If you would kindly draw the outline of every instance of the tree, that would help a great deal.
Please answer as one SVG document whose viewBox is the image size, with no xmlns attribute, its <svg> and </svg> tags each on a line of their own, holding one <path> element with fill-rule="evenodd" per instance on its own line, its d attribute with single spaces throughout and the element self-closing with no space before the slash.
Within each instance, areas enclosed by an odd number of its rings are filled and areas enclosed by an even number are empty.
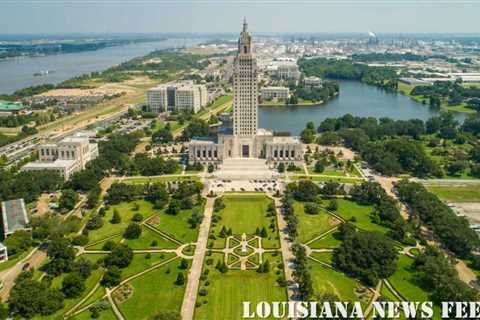
<svg viewBox="0 0 480 320">
<path fill-rule="evenodd" d="M 71 272 L 63 279 L 62 284 L 62 291 L 67 298 L 70 298 L 79 297 L 84 290 L 85 290 L 85 278 L 77 272 Z"/>
<path fill-rule="evenodd" d="M 345 238 L 339 248 L 335 249 L 333 257 L 333 265 L 344 272 L 348 275 L 358 278 L 366 284 L 372 286 L 376 285 L 379 279 L 387 278 L 395 272 L 398 253 L 391 241 L 380 233 L 370 232 L 356 232 L 353 236 Z"/>
<path fill-rule="evenodd" d="M 101 190 L 99 186 L 97 185 L 89 191 L 87 198 L 87 207 L 91 209 L 95 207 L 97 205 L 100 198 Z"/>
<path fill-rule="evenodd" d="M 208 164 L 208 168 L 207 169 L 208 173 L 212 173 L 214 170 L 215 169 L 213 164 L 209 163 L 211 164 Z"/>
<path fill-rule="evenodd" d="M 126 268 L 131 262 L 133 258 L 133 252 L 131 248 L 130 249 L 127 245 L 121 244 L 117 244 L 112 250 L 109 255 L 105 258 L 105 262 L 107 266 L 116 266 L 120 268 Z"/>
<path fill-rule="evenodd" d="M 184 285 L 185 283 L 185 278 L 183 273 L 181 272 L 179 272 L 176 279 L 175 284 L 178 285 Z"/>
<path fill-rule="evenodd" d="M 104 287 L 112 287 L 116 286 L 120 284 L 121 278 L 121 273 L 122 273 L 121 269 L 116 266 L 110 266 L 106 271 L 103 276 L 101 283 Z"/>
<path fill-rule="evenodd" d="M 45 283 L 32 280 L 31 276 L 17 280 L 10 293 L 9 300 L 9 309 L 12 314 L 20 317 L 29 319 L 37 315 L 48 316 L 63 308 L 64 295 L 60 290 L 51 288 Z"/>
<path fill-rule="evenodd" d="M 71 244 L 69 240 L 65 238 L 57 238 L 51 240 L 48 244 L 47 255 L 50 259 L 50 261 L 46 267 L 46 269 L 49 274 L 57 276 L 63 272 L 69 272 L 72 268 L 75 257 L 75 251 Z"/>
<path fill-rule="evenodd" d="M 110 223 L 115 224 L 117 224 L 121 222 L 121 218 L 119 213 L 117 209 L 114 209 L 112 219 L 111 217 Z"/>
<path fill-rule="evenodd" d="M 31 232 L 23 230 L 18 230 L 5 239 L 4 242 L 8 249 L 8 255 L 14 255 L 22 252 L 34 245 L 34 241 L 33 241 Z"/>
<path fill-rule="evenodd" d="M 331 199 L 328 204 L 327 209 L 331 211 L 336 211 L 338 208 L 338 203 L 336 199 Z"/>
<path fill-rule="evenodd" d="M 179 200 L 175 199 L 174 199 L 172 200 L 171 200 L 167 209 L 165 212 L 170 215 L 177 215 L 180 211 L 181 207 L 181 203 Z"/>
<path fill-rule="evenodd" d="M 138 239 L 140 236 L 142 232 L 142 228 L 141 227 L 138 223 L 132 222 L 127 227 L 123 235 L 124 238 L 127 239 Z"/>
<path fill-rule="evenodd" d="M 72 267 L 72 271 L 79 274 L 80 275 L 85 279 L 87 279 L 90 275 L 93 269 L 92 262 L 82 257 L 80 257 L 74 262 Z"/>
<path fill-rule="evenodd" d="M 282 162 L 278 164 L 277 169 L 279 173 L 284 173 L 285 171 L 285 164 Z"/>
<path fill-rule="evenodd" d="M 184 270 L 188 268 L 188 264 L 189 265 L 187 260 L 183 258 L 182 259 L 180 263 L 179 268 L 180 269 Z"/>
<path fill-rule="evenodd" d="M 305 213 L 309 214 L 314 215 L 318 214 L 320 210 L 320 206 L 317 203 L 313 202 L 307 202 L 306 204 L 305 202 L 304 209 Z"/>
<path fill-rule="evenodd" d="M 87 230 L 95 230 L 99 229 L 103 226 L 103 222 L 104 223 L 102 218 L 99 214 L 95 214 L 89 219 L 85 226 Z"/>
<path fill-rule="evenodd" d="M 68 211 L 72 210 L 75 206 L 79 199 L 79 197 L 77 193 L 71 189 L 65 189 L 67 190 L 63 190 L 61 196 L 59 200 L 59 208 L 63 211 Z"/>
<path fill-rule="evenodd" d="M 323 173 L 325 169 L 325 168 L 322 162 L 320 161 L 318 161 L 315 163 L 314 170 L 317 173 Z"/>
</svg>

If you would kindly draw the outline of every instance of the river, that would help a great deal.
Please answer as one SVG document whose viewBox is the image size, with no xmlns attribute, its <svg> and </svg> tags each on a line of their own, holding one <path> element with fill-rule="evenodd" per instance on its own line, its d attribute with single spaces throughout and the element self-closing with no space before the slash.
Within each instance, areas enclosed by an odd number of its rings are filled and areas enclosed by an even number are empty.
<svg viewBox="0 0 480 320">
<path fill-rule="evenodd" d="M 288 131 L 297 136 L 304 129 L 307 122 L 313 121 L 317 127 L 324 119 L 332 117 L 338 117 L 349 113 L 355 116 L 366 117 L 377 117 L 375 118 L 387 117 L 398 120 L 419 119 L 426 120 L 434 116 L 438 115 L 438 112 L 430 109 L 429 107 L 416 102 L 408 97 L 401 94 L 388 93 L 376 87 L 357 81 L 340 81 L 340 92 L 339 96 L 324 104 L 311 106 L 277 107 L 259 107 L 259 127 L 272 129 L 275 131 Z M 465 115 L 457 112 L 454 116 L 460 121 L 465 120 Z"/>
<path fill-rule="evenodd" d="M 182 46 L 191 46 L 200 43 L 201 39 L 169 39 L 164 41 L 138 43 L 112 47 L 93 51 L 87 51 L 72 53 L 51 55 L 36 57 L 22 57 L 0 60 L 0 94 L 9 94 L 15 91 L 23 88 L 47 83 L 56 84 L 73 77 L 88 73 L 95 71 L 102 71 L 110 67 L 129 60 L 133 58 L 143 56 L 155 50 L 161 49 L 176 48 Z M 53 72 L 42 76 L 34 76 L 34 73 L 46 71 Z"/>
</svg>

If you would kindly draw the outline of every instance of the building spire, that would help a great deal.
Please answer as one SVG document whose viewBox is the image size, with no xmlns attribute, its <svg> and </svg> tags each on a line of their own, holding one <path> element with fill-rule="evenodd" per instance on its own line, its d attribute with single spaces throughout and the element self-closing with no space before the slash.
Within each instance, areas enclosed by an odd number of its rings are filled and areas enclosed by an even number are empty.
<svg viewBox="0 0 480 320">
<path fill-rule="evenodd" d="M 243 32 L 247 32 L 248 25 L 246 19 L 246 17 L 244 17 L 243 28 Z"/>
</svg>

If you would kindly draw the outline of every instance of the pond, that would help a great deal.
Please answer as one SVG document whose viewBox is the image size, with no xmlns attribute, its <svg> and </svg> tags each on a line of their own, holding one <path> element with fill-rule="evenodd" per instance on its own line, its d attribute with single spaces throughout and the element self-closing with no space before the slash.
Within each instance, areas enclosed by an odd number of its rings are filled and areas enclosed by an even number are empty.
<svg viewBox="0 0 480 320">
<path fill-rule="evenodd" d="M 340 81 L 340 93 L 338 97 L 322 105 L 306 106 L 278 107 L 259 107 L 259 127 L 272 129 L 275 131 L 288 131 L 297 136 L 304 129 L 307 122 L 312 120 L 317 127 L 324 119 L 332 117 L 338 117 L 349 113 L 355 116 L 366 117 L 377 117 L 375 118 L 388 117 L 397 120 L 419 119 L 426 120 L 440 113 L 401 94 L 389 93 L 374 86 L 368 85 L 358 81 Z M 454 116 L 460 121 L 465 120 L 465 114 L 457 113 Z"/>
</svg>

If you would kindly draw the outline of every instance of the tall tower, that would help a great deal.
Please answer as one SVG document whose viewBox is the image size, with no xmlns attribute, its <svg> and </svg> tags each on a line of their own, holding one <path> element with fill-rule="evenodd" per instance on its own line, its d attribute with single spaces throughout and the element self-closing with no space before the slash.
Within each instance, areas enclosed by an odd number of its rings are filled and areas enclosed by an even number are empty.
<svg viewBox="0 0 480 320">
<path fill-rule="evenodd" d="M 258 125 L 257 113 L 258 105 L 257 66 L 253 51 L 250 34 L 248 32 L 248 25 L 244 19 L 243 28 L 238 41 L 238 52 L 234 62 L 234 69 L 233 88 L 234 92 L 233 107 L 233 132 L 235 136 L 256 136 Z"/>
</svg>

